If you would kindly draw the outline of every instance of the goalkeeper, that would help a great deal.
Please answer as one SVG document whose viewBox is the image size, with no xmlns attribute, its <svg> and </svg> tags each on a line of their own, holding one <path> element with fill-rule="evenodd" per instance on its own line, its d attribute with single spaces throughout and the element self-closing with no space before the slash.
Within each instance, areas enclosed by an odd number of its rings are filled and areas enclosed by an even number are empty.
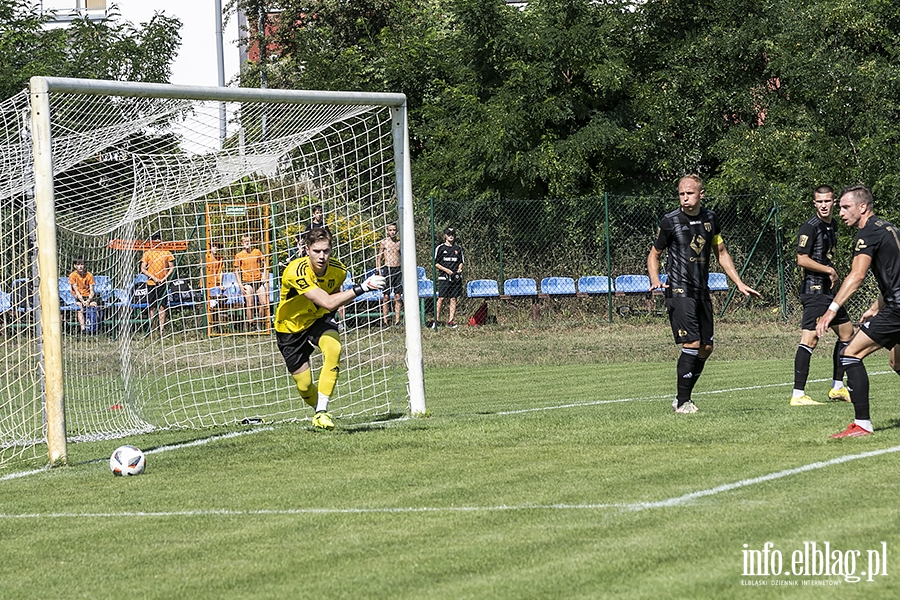
<svg viewBox="0 0 900 600">
<path fill-rule="evenodd" d="M 312 424 L 316 429 L 331 430 L 335 426 L 327 411 L 329 401 L 337 382 L 341 349 L 337 324 L 334 319 L 334 311 L 350 302 L 363 293 L 385 287 L 385 278 L 375 274 L 361 284 L 354 285 L 352 289 L 340 291 L 347 272 L 343 264 L 332 256 L 332 236 L 325 228 L 314 228 L 306 233 L 307 255 L 293 260 L 287 265 L 282 276 L 280 300 L 275 313 L 275 328 L 278 347 L 305 403 L 316 409 Z M 323 353 L 323 366 L 318 378 L 318 385 L 312 381 L 309 358 L 317 346 Z"/>
</svg>

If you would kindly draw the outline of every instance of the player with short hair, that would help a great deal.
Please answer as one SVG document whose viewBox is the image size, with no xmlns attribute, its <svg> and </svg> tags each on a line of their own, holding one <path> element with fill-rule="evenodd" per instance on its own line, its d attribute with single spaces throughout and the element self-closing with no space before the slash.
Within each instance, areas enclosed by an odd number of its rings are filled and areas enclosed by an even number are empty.
<svg viewBox="0 0 900 600">
<path fill-rule="evenodd" d="M 78 306 L 76 316 L 82 332 L 86 332 L 85 313 L 86 307 L 98 307 L 95 294 L 95 281 L 91 272 L 86 269 L 84 258 L 77 257 L 73 262 L 73 270 L 68 277 L 68 281 L 73 295 Z"/>
<path fill-rule="evenodd" d="M 280 300 L 275 312 L 276 341 L 302 399 L 316 411 L 311 424 L 317 429 L 330 430 L 335 427 L 327 408 L 338 378 L 341 347 L 334 312 L 365 292 L 384 288 L 385 278 L 374 274 L 361 284 L 354 285 L 351 290 L 340 291 L 348 270 L 340 261 L 332 257 L 332 235 L 324 228 L 314 228 L 306 234 L 308 255 L 291 261 L 283 272 Z M 323 365 L 316 384 L 313 380 L 308 359 L 316 346 L 323 353 Z"/>
<path fill-rule="evenodd" d="M 874 215 L 874 201 L 871 191 L 863 184 L 845 187 L 840 193 L 840 215 L 846 226 L 858 228 L 853 246 L 854 250 L 851 269 L 833 300 L 817 324 L 816 333 L 822 337 L 837 317 L 839 310 L 861 286 L 869 269 L 873 272 L 880 292 L 879 296 L 861 318 L 862 324 L 841 354 L 841 363 L 844 367 L 855 415 L 854 421 L 843 431 L 835 434 L 831 438 L 858 437 L 872 434 L 874 430 L 870 419 L 869 378 L 863 361 L 865 357 L 883 347 L 891 349 L 891 365 L 897 371 L 896 344 L 900 343 L 900 232 L 893 224 Z"/>
<path fill-rule="evenodd" d="M 836 224 L 832 216 L 834 204 L 834 191 L 829 185 L 819 185 L 814 192 L 814 203 L 816 214 L 800 226 L 797 241 L 797 265 L 804 270 L 800 288 L 800 298 L 803 309 L 801 323 L 801 339 L 794 359 L 794 385 L 790 406 L 818 405 L 823 404 L 806 395 L 805 388 L 808 378 L 811 355 L 817 344 L 816 324 L 834 297 L 834 289 L 839 279 L 831 261 L 837 244 Z M 843 368 L 840 361 L 840 352 L 847 344 L 853 334 L 853 326 L 847 311 L 842 307 L 838 312 L 831 326 L 838 337 L 833 350 L 833 373 L 832 386 L 828 393 L 828 398 L 850 401 L 849 391 L 843 386 Z"/>
<path fill-rule="evenodd" d="M 440 315 L 442 310 L 444 299 L 448 299 L 449 309 L 447 325 L 450 329 L 456 329 L 455 316 L 457 305 L 457 298 L 462 295 L 462 272 L 464 261 L 463 249 L 457 244 L 456 230 L 448 226 L 443 232 L 444 242 L 436 247 L 434 258 L 435 267 L 439 271 L 438 280 L 438 296 L 435 311 L 435 318 L 432 328 L 437 330 Z"/>
<path fill-rule="evenodd" d="M 265 258 L 260 250 L 252 247 L 252 238 L 248 233 L 241 237 L 242 250 L 235 255 L 234 264 L 234 271 L 245 301 L 246 320 L 249 328 L 254 329 L 258 325 L 265 329 L 264 323 L 267 317 L 269 301 L 269 292 L 268 285 L 269 273 Z M 254 317 L 254 305 L 256 309 L 256 321 Z"/>
<path fill-rule="evenodd" d="M 174 257 L 170 251 L 162 247 L 161 233 L 157 231 L 150 235 L 151 248 L 145 251 L 141 258 L 140 270 L 147 278 L 147 300 L 149 308 L 149 318 L 152 324 L 154 310 L 158 310 L 158 324 L 160 333 L 163 333 L 167 305 L 167 280 L 174 270 Z"/>
<path fill-rule="evenodd" d="M 651 289 L 665 288 L 666 306 L 675 342 L 683 346 L 677 365 L 677 394 L 672 406 L 676 413 L 693 413 L 698 411 L 691 398 L 692 391 L 713 349 L 713 311 L 708 284 L 710 255 L 714 252 L 719 264 L 741 293 L 758 297 L 760 293 L 743 283 L 724 244 L 715 213 L 701 206 L 704 191 L 702 179 L 695 174 L 680 178 L 678 185 L 679 207 L 660 218 L 658 235 L 650 250 L 647 260 Z M 665 250 L 668 254 L 668 284 L 661 283 L 659 275 L 660 258 Z"/>
<path fill-rule="evenodd" d="M 398 236 L 398 228 L 396 223 L 389 223 L 386 227 L 386 237 L 380 242 L 376 258 L 376 267 L 379 273 L 386 278 L 386 284 L 382 301 L 382 325 L 388 325 L 390 292 L 394 294 L 394 325 L 400 325 L 402 302 L 402 285 L 401 252 L 400 242 Z"/>
</svg>

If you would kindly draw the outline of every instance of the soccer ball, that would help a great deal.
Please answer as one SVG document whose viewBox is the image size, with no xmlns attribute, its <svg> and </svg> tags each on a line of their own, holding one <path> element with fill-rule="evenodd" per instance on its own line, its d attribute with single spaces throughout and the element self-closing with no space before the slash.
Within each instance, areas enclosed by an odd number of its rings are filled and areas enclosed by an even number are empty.
<svg viewBox="0 0 900 600">
<path fill-rule="evenodd" d="M 144 471 L 146 463 L 145 456 L 141 450 L 131 445 L 125 445 L 116 449 L 110 457 L 109 466 L 114 475 L 119 476 L 124 476 L 139 475 Z"/>
</svg>

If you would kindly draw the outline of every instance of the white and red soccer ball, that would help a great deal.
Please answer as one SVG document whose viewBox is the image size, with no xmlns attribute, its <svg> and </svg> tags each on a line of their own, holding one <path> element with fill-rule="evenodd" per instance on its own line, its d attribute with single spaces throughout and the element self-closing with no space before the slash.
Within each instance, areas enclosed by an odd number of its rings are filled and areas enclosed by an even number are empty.
<svg viewBox="0 0 900 600">
<path fill-rule="evenodd" d="M 110 457 L 109 466 L 114 475 L 119 476 L 126 476 L 139 475 L 144 471 L 146 464 L 146 459 L 144 453 L 136 447 L 129 445 L 124 445 L 116 449 Z"/>
</svg>

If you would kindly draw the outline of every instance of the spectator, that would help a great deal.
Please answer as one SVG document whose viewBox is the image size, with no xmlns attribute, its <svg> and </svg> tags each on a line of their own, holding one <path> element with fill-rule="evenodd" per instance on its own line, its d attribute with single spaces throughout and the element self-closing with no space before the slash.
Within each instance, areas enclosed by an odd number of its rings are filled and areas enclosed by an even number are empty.
<svg viewBox="0 0 900 600">
<path fill-rule="evenodd" d="M 432 326 L 433 330 L 438 328 L 444 300 L 448 299 L 449 309 L 447 326 L 452 329 L 456 329 L 455 316 L 457 305 L 457 299 L 462 293 L 462 272 L 464 261 L 462 248 L 456 244 L 456 234 L 455 229 L 449 227 L 444 230 L 444 242 L 436 247 L 434 259 L 435 265 L 439 272 L 438 279 L 438 297 L 435 312 L 435 320 Z"/>
<path fill-rule="evenodd" d="M 257 329 L 266 329 L 265 324 L 268 314 L 269 294 L 268 283 L 269 273 L 264 256 L 260 250 L 252 247 L 252 237 L 244 234 L 241 238 L 242 250 L 235 255 L 234 268 L 235 275 L 245 300 L 246 321 L 250 330 Z"/>
<path fill-rule="evenodd" d="M 396 223 L 389 223 L 386 227 L 386 236 L 380 243 L 376 257 L 376 267 L 378 271 L 386 280 L 382 302 L 382 322 L 385 326 L 389 325 L 389 304 L 391 291 L 394 295 L 394 325 L 400 325 L 402 302 L 402 281 L 400 249 L 400 242 L 397 234 L 398 228 Z"/>
<path fill-rule="evenodd" d="M 160 333 L 164 331 L 167 303 L 167 282 L 174 269 L 175 262 L 172 254 L 162 246 L 161 232 L 155 232 L 150 236 L 151 248 L 143 253 L 139 271 L 147 277 L 147 300 L 149 308 L 149 318 L 152 330 L 152 323 L 154 311 L 158 311 L 158 325 Z"/>
<path fill-rule="evenodd" d="M 206 289 L 206 297 L 208 304 L 211 323 L 217 321 L 217 315 L 221 306 L 225 292 L 222 283 L 222 276 L 224 269 L 224 261 L 219 255 L 219 251 L 221 247 L 218 241 L 214 240 L 209 240 L 209 249 L 206 254 L 204 265 L 204 277 L 201 281 L 201 288 Z"/>
<path fill-rule="evenodd" d="M 298 256 L 307 256 L 306 239 L 307 233 L 313 229 L 319 228 L 324 229 L 330 233 L 330 230 L 325 223 L 324 211 L 321 205 L 314 205 L 311 209 L 312 215 L 311 220 L 307 225 L 298 240 Z"/>
<path fill-rule="evenodd" d="M 92 273 L 87 270 L 85 264 L 84 259 L 79 257 L 73 261 L 73 271 L 69 274 L 68 279 L 71 289 L 73 295 L 78 308 L 76 315 L 82 332 L 86 331 L 85 311 L 89 308 L 95 309 L 98 305 L 94 288 L 95 282 Z"/>
</svg>

